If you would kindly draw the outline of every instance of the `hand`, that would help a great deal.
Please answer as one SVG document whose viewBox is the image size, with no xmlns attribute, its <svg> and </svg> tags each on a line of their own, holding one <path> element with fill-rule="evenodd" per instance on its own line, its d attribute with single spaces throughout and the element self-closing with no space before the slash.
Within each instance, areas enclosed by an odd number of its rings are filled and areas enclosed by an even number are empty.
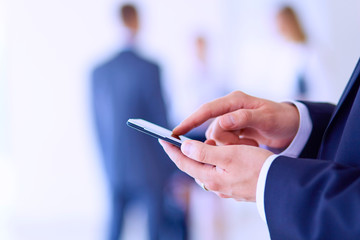
<svg viewBox="0 0 360 240">
<path fill-rule="evenodd" d="M 208 190 L 213 191 L 221 197 L 226 198 L 233 198 L 239 201 L 256 201 L 256 187 L 260 171 L 264 162 L 272 153 L 267 150 L 252 146 L 245 145 L 213 146 L 215 143 L 211 141 L 204 143 L 198 141 L 192 140 L 185 141 L 181 146 L 181 150 L 175 146 L 162 140 L 159 140 L 165 151 L 178 168 L 204 184 Z"/>
<path fill-rule="evenodd" d="M 177 135 L 182 135 L 201 124 L 209 119 L 217 117 L 209 127 L 206 133 L 206 138 L 215 140 L 217 145 L 222 145 L 243 144 L 244 139 L 252 139 L 259 144 L 263 144 L 273 148 L 284 148 L 288 146 L 296 135 L 299 125 L 299 113 L 294 105 L 286 103 L 278 103 L 263 99 L 250 96 L 238 91 L 236 91 L 226 96 L 205 104 L 201 106 L 198 110 L 186 119 L 178 126 L 172 132 Z"/>
</svg>

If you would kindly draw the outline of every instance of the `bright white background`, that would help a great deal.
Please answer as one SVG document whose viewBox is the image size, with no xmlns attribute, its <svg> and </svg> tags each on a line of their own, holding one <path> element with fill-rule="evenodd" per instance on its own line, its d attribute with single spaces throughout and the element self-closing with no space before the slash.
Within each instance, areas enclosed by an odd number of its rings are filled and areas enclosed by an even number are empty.
<svg viewBox="0 0 360 240">
<path fill-rule="evenodd" d="M 114 0 L 91 1 L 79 0 L 1 0 L 0 5 L 0 172 L 0 239 L 103 239 L 108 208 L 106 187 L 94 138 L 89 108 L 89 73 L 95 65 L 119 49 L 124 40 L 116 18 L 116 12 L 119 2 Z M 262 66 L 248 57 L 261 58 L 260 43 L 273 41 L 274 28 L 271 22 L 277 1 L 273 0 L 242 1 L 236 0 L 204 0 L 194 1 L 138 0 L 143 19 L 143 31 L 140 42 L 146 55 L 160 62 L 164 70 L 164 86 L 170 90 L 173 81 L 177 81 L 185 75 L 191 55 L 190 39 L 198 32 L 205 32 L 211 43 L 211 60 L 215 66 L 232 76 L 230 85 L 241 89 L 241 69 L 260 71 Z M 317 1 L 293 1 L 315 45 L 319 47 L 321 59 L 327 63 L 328 80 L 333 89 L 328 100 L 336 102 L 350 75 L 360 54 L 360 2 L 355 0 L 343 2 L 334 0 L 328 1 L 323 0 Z M 249 232 L 265 227 L 256 221 Z M 270 96 L 276 96 L 277 92 L 272 92 Z M 258 61 L 266 67 L 264 61 Z"/>
</svg>

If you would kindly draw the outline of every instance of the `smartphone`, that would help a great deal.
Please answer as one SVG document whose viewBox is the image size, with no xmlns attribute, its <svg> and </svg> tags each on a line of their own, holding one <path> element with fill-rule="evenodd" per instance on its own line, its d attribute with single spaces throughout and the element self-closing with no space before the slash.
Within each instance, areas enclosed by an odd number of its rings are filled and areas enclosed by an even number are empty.
<svg viewBox="0 0 360 240">
<path fill-rule="evenodd" d="M 176 146 L 180 147 L 182 143 L 186 140 L 191 140 L 191 139 L 184 136 L 177 136 L 173 135 L 172 131 L 145 120 L 141 119 L 130 119 L 127 121 L 127 125 L 139 131 L 147 134 L 156 138 L 159 138 L 164 140 Z"/>
</svg>

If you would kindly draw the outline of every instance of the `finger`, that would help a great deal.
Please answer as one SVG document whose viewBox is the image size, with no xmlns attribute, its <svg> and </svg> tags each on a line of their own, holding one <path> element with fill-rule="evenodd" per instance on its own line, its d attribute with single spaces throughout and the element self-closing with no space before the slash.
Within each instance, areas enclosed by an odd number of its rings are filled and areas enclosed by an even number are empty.
<svg viewBox="0 0 360 240">
<path fill-rule="evenodd" d="M 220 136 L 216 137 L 213 138 L 217 140 L 216 141 L 217 145 L 221 146 L 228 145 L 248 145 L 258 147 L 259 145 L 259 144 L 256 140 L 249 138 L 240 138 L 238 135 L 231 132 L 223 132 Z"/>
<path fill-rule="evenodd" d="M 238 145 L 247 145 L 257 147 L 259 146 L 259 143 L 256 141 L 252 139 L 246 138 L 239 138 L 240 141 Z"/>
<path fill-rule="evenodd" d="M 172 132 L 177 135 L 182 135 L 186 133 L 192 129 L 200 125 L 209 119 L 217 117 L 227 113 L 232 112 L 238 109 L 250 107 L 253 108 L 256 101 L 251 101 L 251 99 L 256 99 L 239 91 L 237 91 L 217 99 L 211 102 L 207 103 L 203 105 L 195 112 L 178 125 Z"/>
<path fill-rule="evenodd" d="M 253 140 L 254 138 L 243 137 L 243 133 L 244 133 L 246 129 L 243 129 L 231 131 L 226 131 L 218 125 L 218 117 L 212 124 L 210 127 L 213 129 L 208 129 L 206 138 L 214 140 L 216 145 L 246 145 L 257 146 L 259 145 L 257 141 Z M 241 138 L 238 137 L 241 135 Z M 214 125 L 217 124 L 218 126 Z"/>
<path fill-rule="evenodd" d="M 219 119 L 221 118 L 217 118 L 214 122 L 213 128 L 212 129 L 210 133 L 210 130 L 207 137 L 210 139 L 214 139 L 217 143 L 219 145 L 226 145 L 241 144 L 239 137 L 239 131 L 225 131 L 219 124 Z"/>
<path fill-rule="evenodd" d="M 277 140 L 273 138 L 267 138 L 262 134 L 258 133 L 260 132 L 253 128 L 246 128 L 241 131 L 241 137 L 245 139 L 254 139 L 259 144 L 266 144 L 264 145 L 271 144 L 272 139 L 273 140 Z"/>
<path fill-rule="evenodd" d="M 216 172 L 216 167 L 211 165 L 205 164 L 202 163 L 189 158 L 182 153 L 179 148 L 165 141 L 159 139 L 159 142 L 162 146 L 164 150 L 179 169 L 196 179 L 198 179 L 202 182 L 212 178 L 216 177 L 217 171 Z"/>
<path fill-rule="evenodd" d="M 219 127 L 217 129 L 212 132 L 213 133 L 209 135 L 209 138 L 214 139 L 217 143 L 219 145 L 232 145 L 241 144 L 241 139 L 240 141 L 239 135 L 234 132 L 229 131 L 225 131 Z"/>
<path fill-rule="evenodd" d="M 242 130 L 241 135 L 243 138 L 247 138 L 256 139 L 260 141 L 264 140 L 265 138 L 261 133 L 260 135 L 259 131 L 253 128 L 246 128 Z"/>
<path fill-rule="evenodd" d="M 209 136 L 211 136 L 214 126 L 214 125 L 217 120 L 216 120 L 212 123 L 211 124 L 207 129 L 205 133 L 206 138 L 208 139 L 212 138 Z"/>
<path fill-rule="evenodd" d="M 258 128 L 262 122 L 262 115 L 264 114 L 259 114 L 259 110 L 247 109 L 241 109 L 237 110 L 219 117 L 219 123 L 221 127 L 225 130 L 237 130 L 249 127 L 253 127 Z"/>
<path fill-rule="evenodd" d="M 212 124 L 207 131 L 206 134 L 207 139 L 212 139 L 216 141 L 217 145 L 223 145 L 240 144 L 239 139 L 238 131 L 234 131 L 230 132 L 231 131 L 225 131 L 220 127 L 219 122 L 219 118 L 216 118 L 216 120 L 214 120 Z"/>
<path fill-rule="evenodd" d="M 223 169 L 227 166 L 229 160 L 221 149 L 220 147 L 216 146 L 209 145 L 198 141 L 192 140 L 186 140 L 181 146 L 181 150 L 184 155 L 201 163 L 204 163 L 212 165 L 217 166 Z"/>
</svg>

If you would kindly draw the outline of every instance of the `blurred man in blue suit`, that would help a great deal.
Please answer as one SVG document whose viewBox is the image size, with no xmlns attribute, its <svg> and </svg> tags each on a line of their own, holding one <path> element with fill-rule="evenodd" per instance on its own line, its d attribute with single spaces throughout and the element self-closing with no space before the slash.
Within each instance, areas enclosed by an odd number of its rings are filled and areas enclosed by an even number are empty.
<svg viewBox="0 0 360 240">
<path fill-rule="evenodd" d="M 162 231 L 166 221 L 167 225 L 170 219 L 165 219 L 164 204 L 164 190 L 167 181 L 175 167 L 169 162 L 155 139 L 144 135 L 126 126 L 126 121 L 130 118 L 142 118 L 163 126 L 167 126 L 166 113 L 160 85 L 160 70 L 156 64 L 141 57 L 134 49 L 135 38 L 139 28 L 138 12 L 133 5 L 123 5 L 120 10 L 120 15 L 124 24 L 128 31 L 128 40 L 126 48 L 114 57 L 95 69 L 92 78 L 92 85 L 93 103 L 97 132 L 112 196 L 111 225 L 110 236 L 111 240 L 119 239 L 124 220 L 124 212 L 129 203 L 140 200 L 147 207 L 150 239 L 153 240 L 163 238 Z"/>
</svg>

